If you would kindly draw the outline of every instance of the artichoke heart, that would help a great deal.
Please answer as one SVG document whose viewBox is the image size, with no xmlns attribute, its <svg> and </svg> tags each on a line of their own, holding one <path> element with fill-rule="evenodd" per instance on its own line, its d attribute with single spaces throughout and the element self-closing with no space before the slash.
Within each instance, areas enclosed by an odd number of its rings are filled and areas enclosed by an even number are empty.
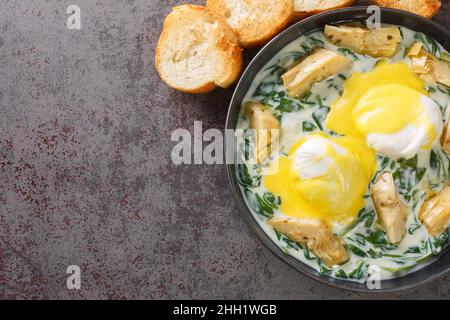
<svg viewBox="0 0 450 320">
<path fill-rule="evenodd" d="M 329 267 L 336 265 L 342 264 L 348 261 L 350 257 L 341 240 L 333 234 L 331 230 L 326 223 L 318 219 L 306 218 L 277 217 L 269 220 L 268 223 L 276 230 L 286 235 L 292 240 L 305 246 L 321 259 Z"/>
<path fill-rule="evenodd" d="M 423 49 L 423 44 L 417 42 L 412 45 L 409 50 L 408 55 L 410 59 L 410 66 L 413 71 L 419 75 L 422 79 L 428 83 L 433 85 L 437 83 L 450 87 L 450 65 L 446 62 L 439 59 L 430 53 Z"/>
<path fill-rule="evenodd" d="M 296 98 L 301 98 L 309 91 L 315 82 L 319 82 L 338 73 L 351 65 L 351 60 L 335 52 L 326 49 L 320 48 L 291 69 L 282 75 L 282 77 L 288 96 Z"/>
<path fill-rule="evenodd" d="M 397 51 L 397 46 L 401 39 L 401 35 L 400 30 L 396 27 L 389 27 L 373 29 L 369 29 L 360 27 L 340 26 L 339 27 L 327 25 L 325 28 L 325 34 L 329 41 L 338 46 L 346 48 L 361 54 L 366 54 L 375 57 L 391 57 L 395 55 Z"/>
<path fill-rule="evenodd" d="M 442 148 L 446 153 L 450 155 L 450 120 L 449 120 L 444 128 L 441 138 L 441 142 Z"/>
<path fill-rule="evenodd" d="M 385 172 L 380 176 L 372 187 L 371 194 L 378 216 L 378 221 L 386 232 L 389 242 L 395 244 L 401 242 L 406 232 L 407 212 L 405 207 L 396 192 L 393 177 L 390 172 Z"/>
<path fill-rule="evenodd" d="M 250 101 L 246 103 L 245 108 L 249 118 L 249 128 L 254 130 L 254 137 L 255 149 L 254 156 L 258 164 L 261 163 L 266 159 L 277 146 L 280 135 L 280 123 L 272 113 L 262 104 L 258 102 Z"/>
<path fill-rule="evenodd" d="M 419 215 L 419 219 L 421 223 L 425 225 L 430 235 L 436 237 L 443 233 L 447 229 L 449 225 L 450 219 L 450 186 L 447 186 L 439 193 L 435 195 L 426 201 L 422 206 Z"/>
</svg>

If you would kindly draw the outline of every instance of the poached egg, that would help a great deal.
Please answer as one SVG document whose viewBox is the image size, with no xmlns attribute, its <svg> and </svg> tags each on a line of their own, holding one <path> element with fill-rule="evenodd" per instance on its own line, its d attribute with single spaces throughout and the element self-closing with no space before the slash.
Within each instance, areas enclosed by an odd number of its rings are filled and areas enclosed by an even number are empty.
<svg viewBox="0 0 450 320">
<path fill-rule="evenodd" d="M 321 133 L 316 133 L 300 139 L 293 144 L 287 156 L 282 155 L 272 163 L 270 170 L 272 174 L 264 176 L 264 187 L 273 194 L 281 197 L 281 204 L 279 209 L 283 214 L 293 217 L 319 218 L 331 225 L 335 222 L 346 225 L 355 219 L 359 211 L 365 206 L 363 196 L 367 192 L 368 184 L 376 169 L 375 152 L 367 146 L 362 139 L 353 137 L 334 137 Z"/>
<path fill-rule="evenodd" d="M 396 159 L 403 158 L 408 159 L 413 157 L 422 149 L 429 149 L 442 133 L 443 127 L 443 120 L 439 106 L 430 98 L 423 81 L 412 72 L 406 63 L 398 63 L 392 64 L 382 61 L 372 71 L 365 73 L 356 72 L 344 83 L 344 94 L 333 103 L 325 124 L 329 129 L 346 136 L 359 137 L 365 139 L 367 144 L 380 154 Z"/>
</svg>

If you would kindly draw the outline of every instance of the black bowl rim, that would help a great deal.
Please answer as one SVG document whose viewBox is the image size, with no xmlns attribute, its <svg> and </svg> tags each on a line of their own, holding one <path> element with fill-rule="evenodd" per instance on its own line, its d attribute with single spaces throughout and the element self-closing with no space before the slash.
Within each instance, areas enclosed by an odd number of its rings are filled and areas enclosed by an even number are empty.
<svg viewBox="0 0 450 320">
<path fill-rule="evenodd" d="M 439 257 L 431 259 L 429 263 L 419 270 L 400 277 L 381 281 L 381 289 L 369 289 L 363 284 L 346 280 L 341 280 L 322 274 L 290 255 L 283 253 L 280 249 L 261 228 L 246 205 L 236 179 L 234 164 L 226 164 L 227 175 L 232 193 L 240 213 L 248 225 L 265 247 L 281 260 L 296 270 L 310 278 L 322 283 L 341 289 L 367 293 L 391 292 L 409 289 L 422 285 L 445 274 L 450 268 L 450 256 L 448 247 Z M 234 129 L 240 109 L 241 100 L 237 96 L 245 89 L 243 96 L 249 88 L 243 84 L 248 81 L 252 82 L 253 78 L 247 79 L 252 71 L 257 73 L 274 55 L 266 53 L 291 32 L 299 31 L 296 38 L 317 28 L 313 28 L 302 31 L 300 27 L 321 19 L 330 19 L 327 23 L 339 23 L 364 20 L 369 16 L 367 12 L 368 6 L 358 6 L 330 11 L 315 15 L 307 18 L 294 24 L 269 41 L 254 57 L 244 71 L 234 91 L 229 107 L 226 120 L 226 129 Z M 422 29 L 418 30 L 410 26 L 404 26 L 410 29 L 419 31 L 426 29 L 425 33 L 439 39 L 440 44 L 450 51 L 450 39 L 449 32 L 435 22 L 409 12 L 381 7 L 382 22 L 385 22 L 383 14 L 394 16 L 396 15 L 404 20 L 410 19 Z M 253 68 L 265 55 L 269 56 L 255 72 Z M 348 19 L 340 19 L 339 15 L 352 15 Z M 403 20 L 403 24 L 396 22 L 386 22 L 395 25 L 405 25 Z M 296 39 L 292 38 L 283 45 L 280 49 Z M 225 143 L 225 153 L 231 148 Z M 383 284 L 389 283 L 388 288 L 383 288 Z M 436 265 L 440 261 L 440 270 Z M 417 277 L 418 273 L 422 276 Z M 430 274 L 426 274 L 429 270 Z"/>
</svg>

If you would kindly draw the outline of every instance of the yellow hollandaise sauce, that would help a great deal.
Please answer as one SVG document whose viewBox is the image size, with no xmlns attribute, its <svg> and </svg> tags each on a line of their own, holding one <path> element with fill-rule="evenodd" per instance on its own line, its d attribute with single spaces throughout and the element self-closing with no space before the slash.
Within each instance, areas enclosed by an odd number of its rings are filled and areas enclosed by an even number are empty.
<svg viewBox="0 0 450 320">
<path fill-rule="evenodd" d="M 347 224 L 353 221 L 364 206 L 363 198 L 370 180 L 376 170 L 375 153 L 360 138 L 344 137 L 333 137 L 323 134 L 313 134 L 307 137 L 298 140 L 291 148 L 287 156 L 281 156 L 271 164 L 271 174 L 264 177 L 264 185 L 266 189 L 276 195 L 280 196 L 282 201 L 279 209 L 286 215 L 294 217 L 313 217 L 322 219 L 331 225 L 336 222 Z"/>
<path fill-rule="evenodd" d="M 425 84 L 409 67 L 405 62 L 391 63 L 382 60 L 371 72 L 356 72 L 345 82 L 343 95 L 331 104 L 331 110 L 325 122 L 326 127 L 340 134 L 356 137 L 366 138 L 370 136 L 378 139 L 377 144 L 383 143 L 382 139 L 407 140 L 419 133 L 424 136 L 415 147 L 416 154 L 419 148 L 430 148 L 442 130 L 442 117 L 438 106 L 429 97 Z M 404 156 L 408 157 L 416 155 L 409 152 L 405 154 L 391 154 L 395 157 Z"/>
</svg>

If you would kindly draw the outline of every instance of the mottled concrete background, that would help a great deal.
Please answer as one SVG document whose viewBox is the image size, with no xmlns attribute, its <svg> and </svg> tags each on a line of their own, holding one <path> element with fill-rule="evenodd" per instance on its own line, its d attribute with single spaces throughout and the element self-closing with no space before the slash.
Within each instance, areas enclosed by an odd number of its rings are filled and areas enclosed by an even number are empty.
<svg viewBox="0 0 450 320">
<path fill-rule="evenodd" d="M 190 128 L 195 120 L 202 120 L 205 128 L 223 128 L 228 104 L 233 89 L 219 90 L 207 95 L 195 96 L 175 92 L 164 85 L 156 75 L 153 62 L 155 45 L 165 16 L 172 6 L 183 1 L 129 0 L 22 0 L 0 0 L 0 297 L 9 299 L 42 298 L 198 298 L 253 298 L 264 299 L 287 298 L 377 298 L 382 296 L 358 294 L 339 290 L 315 282 L 298 273 L 273 256 L 250 231 L 238 213 L 228 188 L 223 166 L 173 166 L 170 160 L 170 132 L 177 128 Z M 394 298 L 450 298 L 448 276 L 420 288 L 390 295 Z M 73 32 L 65 28 L 66 9 L 72 3 L 82 9 L 82 30 Z M 82 269 L 82 290 L 70 292 L 66 287 L 66 268 L 74 263 Z M 445 0 L 445 8 L 436 19 L 448 28 L 450 4 Z M 246 55 L 247 62 L 255 52 L 248 51 Z"/>
</svg>

